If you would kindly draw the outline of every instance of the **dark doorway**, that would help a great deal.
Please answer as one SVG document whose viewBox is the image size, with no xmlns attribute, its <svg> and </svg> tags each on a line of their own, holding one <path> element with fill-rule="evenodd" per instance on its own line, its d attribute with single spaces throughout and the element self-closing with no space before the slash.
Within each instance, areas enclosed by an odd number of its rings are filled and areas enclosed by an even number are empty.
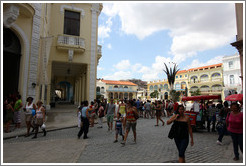
<svg viewBox="0 0 246 166">
<path fill-rule="evenodd" d="M 10 93 L 14 93 L 18 91 L 19 77 L 20 62 L 21 54 L 21 47 L 20 42 L 17 36 L 16 36 L 12 30 L 5 28 L 3 30 L 3 90 L 3 95 L 6 96 Z"/>
</svg>

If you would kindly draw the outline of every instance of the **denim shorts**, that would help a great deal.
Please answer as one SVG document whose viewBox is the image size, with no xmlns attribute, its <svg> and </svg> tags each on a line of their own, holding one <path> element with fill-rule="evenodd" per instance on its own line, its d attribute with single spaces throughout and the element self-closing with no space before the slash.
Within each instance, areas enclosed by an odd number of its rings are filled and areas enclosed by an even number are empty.
<svg viewBox="0 0 246 166">
<path fill-rule="evenodd" d="M 189 137 L 187 138 L 182 139 L 174 138 L 176 146 L 177 146 L 179 153 L 179 157 L 185 157 L 185 152 L 187 147 L 189 143 Z"/>
</svg>

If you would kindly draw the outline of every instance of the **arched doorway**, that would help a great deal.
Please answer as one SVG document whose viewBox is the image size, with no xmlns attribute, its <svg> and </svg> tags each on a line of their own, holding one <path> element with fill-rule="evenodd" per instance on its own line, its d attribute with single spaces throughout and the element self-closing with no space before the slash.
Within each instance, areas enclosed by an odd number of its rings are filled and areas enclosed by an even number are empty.
<svg viewBox="0 0 246 166">
<path fill-rule="evenodd" d="M 18 91 L 19 85 L 19 75 L 20 67 L 21 51 L 21 47 L 20 42 L 18 38 L 13 31 L 7 28 L 4 28 L 3 31 L 3 77 L 3 95 L 6 96 L 10 93 L 13 93 Z"/>
<path fill-rule="evenodd" d="M 165 100 L 169 99 L 168 98 L 168 92 L 165 92 L 164 95 Z"/>
<path fill-rule="evenodd" d="M 58 93 L 59 91 L 60 95 L 59 93 L 60 100 L 65 101 L 69 101 L 69 102 L 73 100 L 73 86 L 68 82 L 66 81 L 62 81 L 58 83 L 56 87 L 56 95 L 58 96 L 57 92 Z"/>
</svg>

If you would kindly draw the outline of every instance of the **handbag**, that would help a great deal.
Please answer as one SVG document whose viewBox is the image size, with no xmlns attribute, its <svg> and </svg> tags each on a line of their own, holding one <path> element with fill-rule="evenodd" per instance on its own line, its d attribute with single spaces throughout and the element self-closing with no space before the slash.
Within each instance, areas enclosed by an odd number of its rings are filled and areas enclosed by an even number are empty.
<svg viewBox="0 0 246 166">
<path fill-rule="evenodd" d="M 175 135 L 176 131 L 176 124 L 174 121 L 173 125 L 172 125 L 168 135 L 168 138 L 173 139 Z"/>
</svg>

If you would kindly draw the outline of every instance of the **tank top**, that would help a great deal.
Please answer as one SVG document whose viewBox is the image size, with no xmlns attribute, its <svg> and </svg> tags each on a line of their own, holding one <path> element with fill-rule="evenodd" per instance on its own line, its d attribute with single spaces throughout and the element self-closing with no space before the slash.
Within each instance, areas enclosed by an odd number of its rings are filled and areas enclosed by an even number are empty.
<svg viewBox="0 0 246 166">
<path fill-rule="evenodd" d="M 116 122 L 116 128 L 122 128 L 122 123 L 121 119 L 117 119 Z"/>
<path fill-rule="evenodd" d="M 36 118 L 43 118 L 43 112 L 41 110 L 42 107 L 40 107 L 36 112 Z"/>
<path fill-rule="evenodd" d="M 25 109 L 26 107 L 26 111 L 25 114 L 32 114 L 33 104 L 32 102 L 29 106 L 27 102 Z"/>
<path fill-rule="evenodd" d="M 125 105 L 121 105 L 120 108 L 119 113 L 120 111 L 121 115 L 125 114 Z"/>
<path fill-rule="evenodd" d="M 187 122 L 181 121 L 174 121 L 175 125 L 176 125 L 175 128 L 175 134 L 174 138 L 182 139 L 189 138 L 189 135 L 188 126 Z"/>
<path fill-rule="evenodd" d="M 134 116 L 134 112 L 133 109 L 129 109 L 126 114 L 126 120 L 130 122 L 136 122 L 136 120 Z"/>
</svg>

